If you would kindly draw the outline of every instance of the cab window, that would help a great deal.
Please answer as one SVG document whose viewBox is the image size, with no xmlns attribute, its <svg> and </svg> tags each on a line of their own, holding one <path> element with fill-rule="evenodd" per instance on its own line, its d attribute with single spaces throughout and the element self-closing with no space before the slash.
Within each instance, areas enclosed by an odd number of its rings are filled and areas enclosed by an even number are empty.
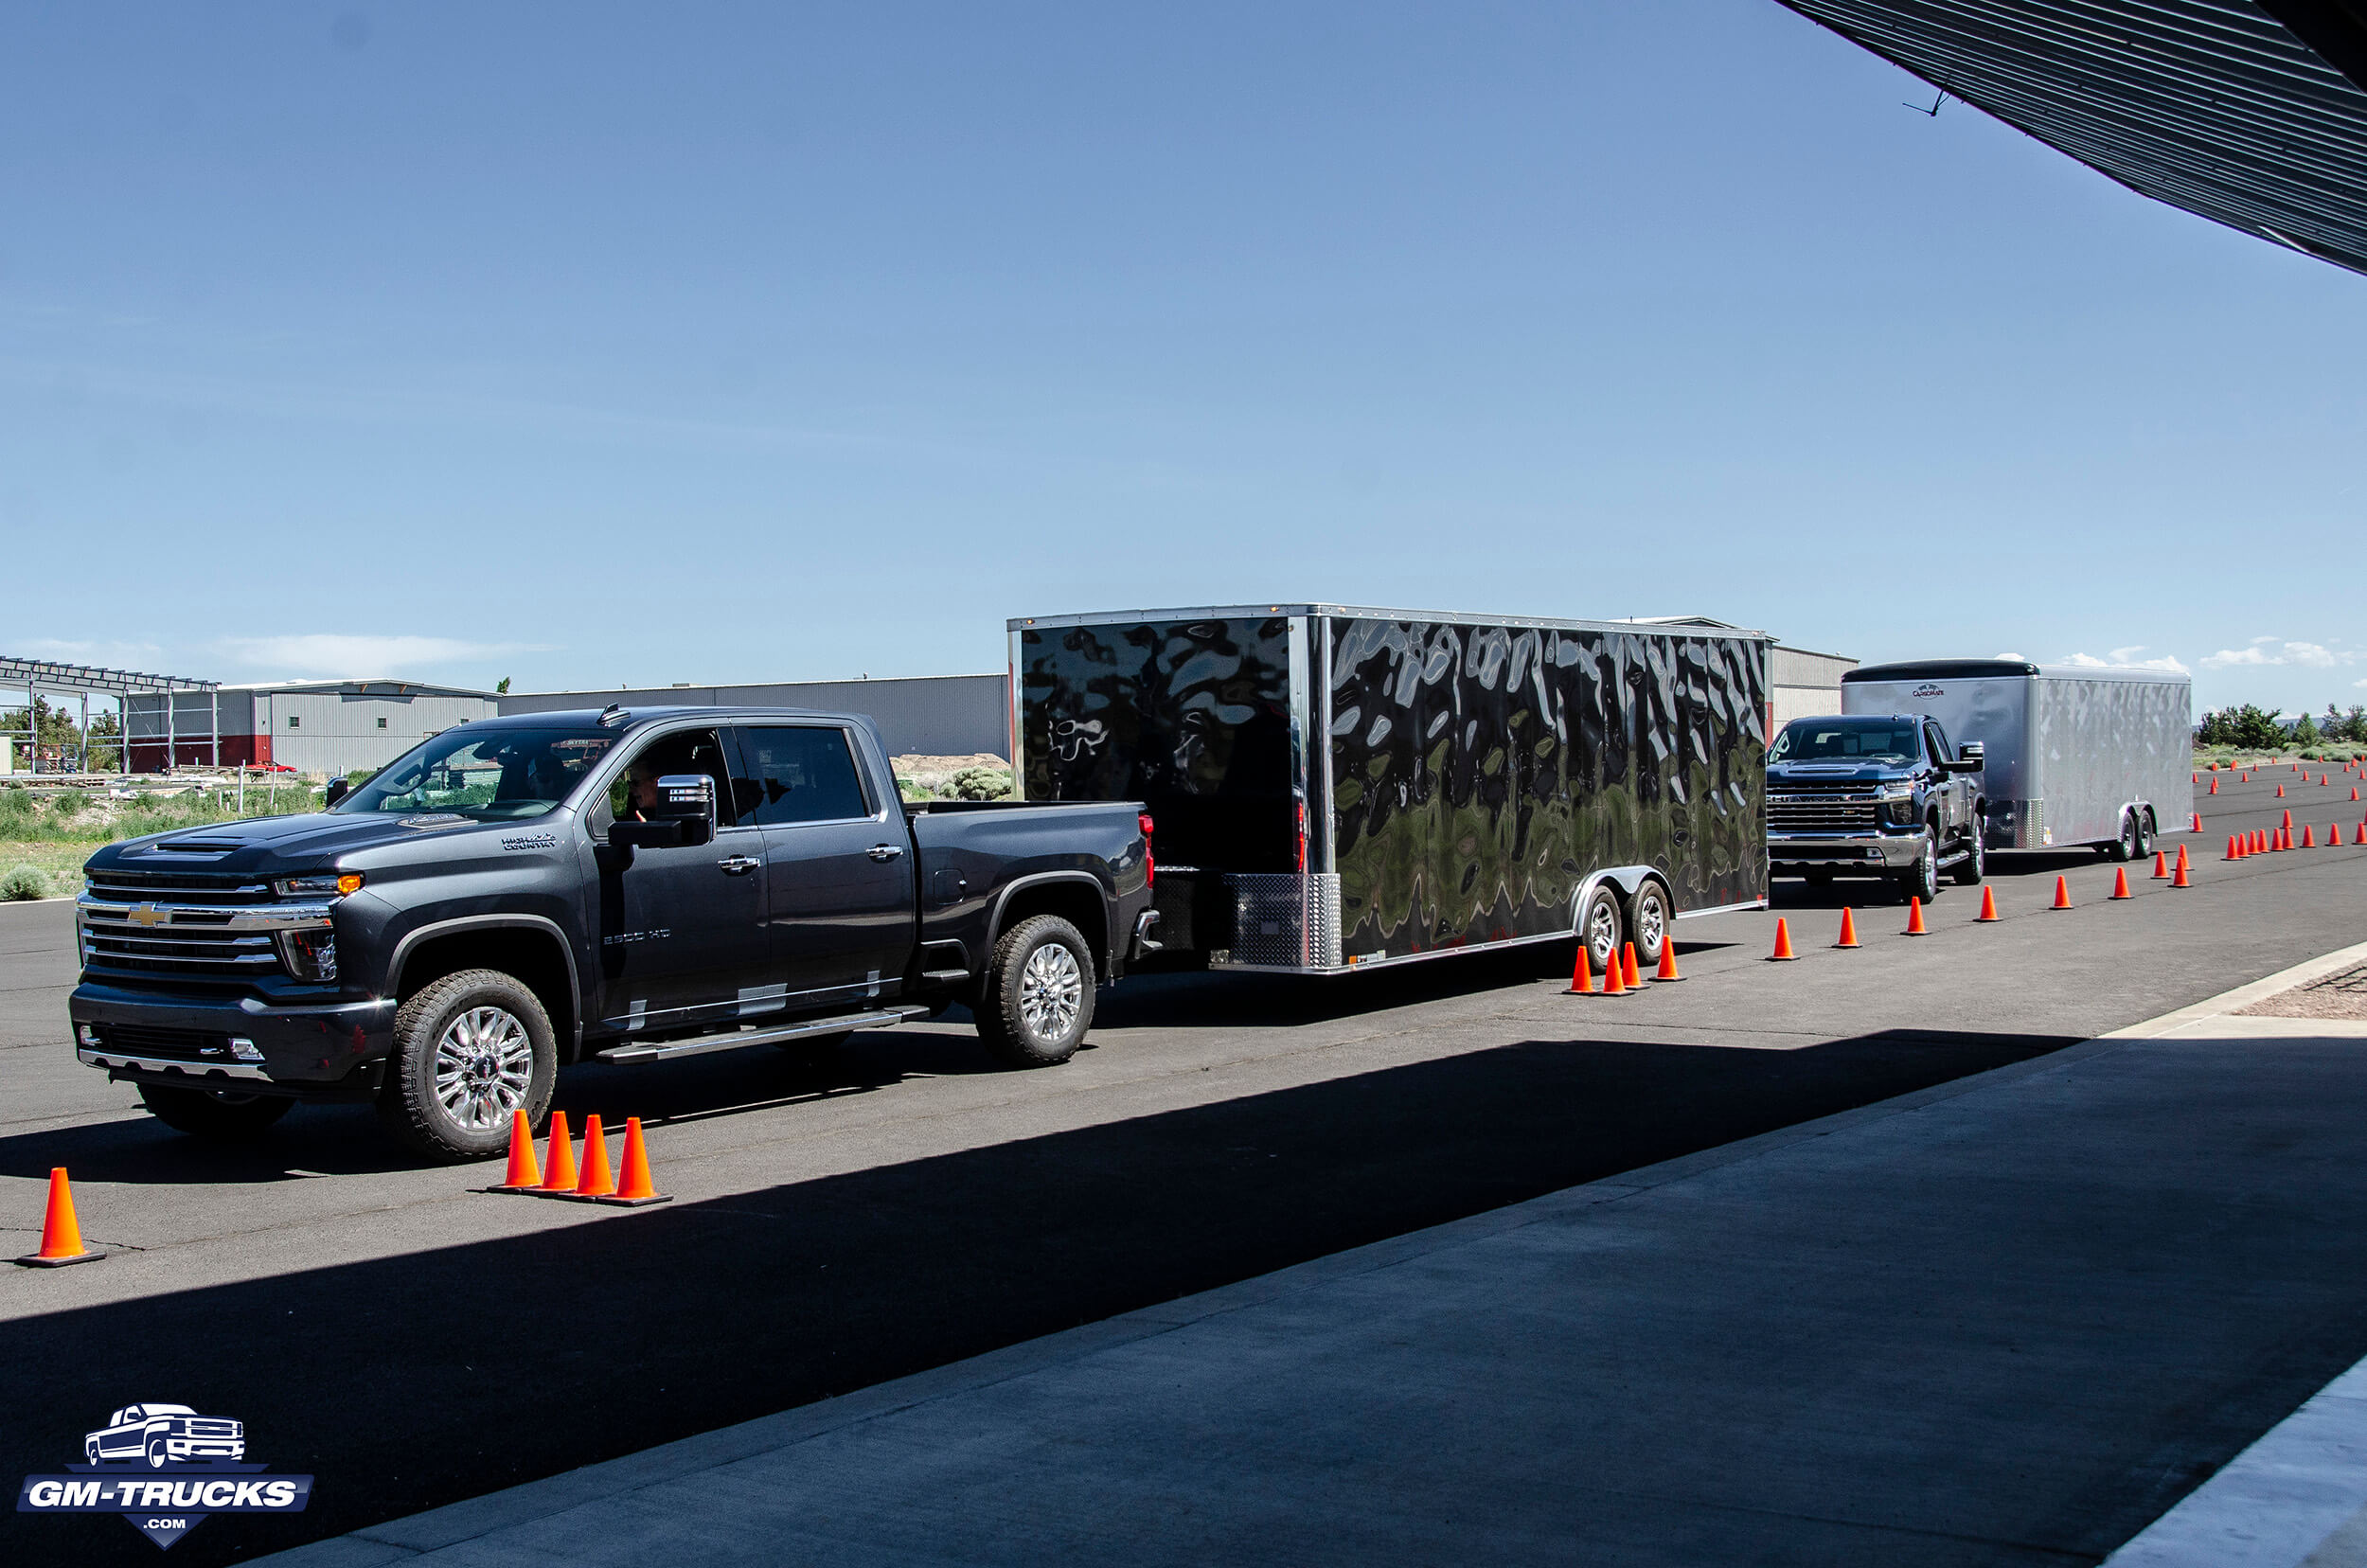
<svg viewBox="0 0 2367 1568">
<path fill-rule="evenodd" d="M 705 729 L 674 732 L 652 738 L 635 752 L 624 770 L 611 781 L 599 819 L 590 824 L 595 836 L 605 839 L 608 827 L 616 820 L 637 820 L 648 796 L 649 782 L 669 775 L 703 774 L 714 780 L 719 828 L 736 826 L 745 818 L 736 808 L 731 768 L 721 731 Z"/>
<path fill-rule="evenodd" d="M 762 826 L 863 819 L 872 815 L 845 729 L 835 725 L 759 725 L 739 731 L 744 766 L 756 797 L 750 819 Z"/>
</svg>

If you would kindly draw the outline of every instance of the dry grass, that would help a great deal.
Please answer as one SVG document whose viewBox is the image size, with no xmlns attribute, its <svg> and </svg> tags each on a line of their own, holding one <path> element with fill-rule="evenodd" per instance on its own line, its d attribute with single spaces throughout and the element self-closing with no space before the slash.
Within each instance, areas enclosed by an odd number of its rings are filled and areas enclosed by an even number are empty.
<svg viewBox="0 0 2367 1568">
<path fill-rule="evenodd" d="M 2360 965 L 2283 992 L 2237 1010 L 2243 1015 L 2337 1020 L 2367 1020 L 2367 965 Z"/>
</svg>

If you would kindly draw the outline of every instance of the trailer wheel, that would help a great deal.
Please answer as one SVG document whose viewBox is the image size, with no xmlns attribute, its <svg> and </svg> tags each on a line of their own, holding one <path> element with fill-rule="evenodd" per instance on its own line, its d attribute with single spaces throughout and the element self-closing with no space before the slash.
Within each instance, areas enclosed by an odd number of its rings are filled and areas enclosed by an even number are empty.
<svg viewBox="0 0 2367 1568">
<path fill-rule="evenodd" d="M 2132 811 L 2135 838 L 2132 860 L 2142 860 L 2153 852 L 2154 829 L 2150 811 L 2140 807 Z"/>
<path fill-rule="evenodd" d="M 2108 859 L 2117 862 L 2126 862 L 2136 859 L 2141 833 L 2135 811 L 2124 813 L 2118 836 L 2107 850 Z"/>
<path fill-rule="evenodd" d="M 1599 884 L 1588 898 L 1581 911 L 1576 931 L 1595 972 L 1601 972 L 1620 949 L 1623 926 L 1620 900 L 1614 886 L 1607 882 Z"/>
<path fill-rule="evenodd" d="M 1042 1067 L 1063 1063 L 1075 1054 L 1090 1026 L 1096 985 L 1091 947 L 1073 924 L 1056 916 L 1039 915 L 1018 922 L 996 943 L 976 1013 L 977 1029 L 989 1053 L 1013 1067 Z"/>
<path fill-rule="evenodd" d="M 1657 880 L 1646 879 L 1631 901 L 1628 923 L 1640 965 L 1658 966 L 1669 935 L 1669 924 L 1672 915 L 1669 895 Z"/>
</svg>

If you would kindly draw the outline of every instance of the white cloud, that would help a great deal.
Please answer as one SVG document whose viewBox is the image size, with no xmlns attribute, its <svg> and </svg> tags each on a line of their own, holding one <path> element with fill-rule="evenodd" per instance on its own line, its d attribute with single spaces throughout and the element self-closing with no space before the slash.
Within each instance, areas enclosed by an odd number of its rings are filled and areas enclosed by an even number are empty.
<svg viewBox="0 0 2367 1568">
<path fill-rule="evenodd" d="M 2008 661 L 2028 662 L 2021 653 L 2010 651 L 1997 653 L 1994 657 L 2002 661 Z"/>
<path fill-rule="evenodd" d="M 222 647 L 240 663 L 300 674 L 358 677 L 380 675 L 413 668 L 482 660 L 523 652 L 549 650 L 548 646 L 518 643 L 482 643 L 452 638 L 403 634 L 300 633 L 262 637 L 224 639 Z"/>
<path fill-rule="evenodd" d="M 2109 650 L 2109 657 L 2111 662 L 2117 664 L 2125 664 L 2134 658 L 2136 654 L 2144 651 L 2146 645 L 2133 645 Z"/>
<path fill-rule="evenodd" d="M 2363 655 L 2356 651 L 2332 650 L 2320 644 L 2272 637 L 2255 638 L 2243 650 L 2221 650 L 2200 660 L 2201 667 L 2214 669 L 2234 667 L 2292 666 L 2315 668 L 2327 668 L 2358 663 Z"/>
<path fill-rule="evenodd" d="M 2076 668 L 2141 668 L 2180 674 L 2190 673 L 2187 668 L 2173 656 L 2165 655 L 2150 659 L 2135 659 L 2128 656 L 2142 650 L 2144 644 L 2135 647 L 2112 650 L 2110 659 L 2101 659 L 2083 652 L 2074 652 L 2058 661 L 2062 665 Z"/>
<path fill-rule="evenodd" d="M 158 644 L 140 642 L 71 640 L 49 638 L 37 638 L 17 644 L 24 655 L 62 662 L 118 667 L 143 660 L 151 660 L 163 650 Z"/>
</svg>

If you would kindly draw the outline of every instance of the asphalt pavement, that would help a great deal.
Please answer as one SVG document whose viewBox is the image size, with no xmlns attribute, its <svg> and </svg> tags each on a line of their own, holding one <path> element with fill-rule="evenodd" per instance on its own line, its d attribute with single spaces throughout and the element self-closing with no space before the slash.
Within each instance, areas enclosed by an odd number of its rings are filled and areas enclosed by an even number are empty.
<svg viewBox="0 0 2367 1568">
<path fill-rule="evenodd" d="M 20 1472 L 62 1464 L 109 1407 L 168 1398 L 246 1419 L 256 1458 L 321 1477 L 311 1509 L 296 1520 L 213 1519 L 175 1550 L 175 1561 L 225 1561 L 614 1457 L 2060 1049 L 2357 940 L 2367 928 L 2367 850 L 2321 848 L 2222 865 L 2217 845 L 2292 804 L 2312 823 L 2359 820 L 2345 785 L 2272 801 L 2269 776 L 2208 800 L 2192 890 L 2173 892 L 2138 872 L 2129 902 L 2106 902 L 2113 868 L 2086 854 L 2029 857 L 1995 867 L 2004 921 L 1976 927 L 1977 891 L 1944 893 L 1924 939 L 1898 935 L 1904 911 L 1869 884 L 1781 888 L 1776 911 L 1689 920 L 1678 928 L 1688 982 L 1624 1000 L 1561 996 L 1566 950 L 1469 957 L 1326 982 L 1205 976 L 1142 978 L 1107 993 L 1093 1050 L 1048 1073 L 991 1072 L 959 1019 L 862 1038 L 833 1071 L 807 1073 L 768 1050 L 562 1075 L 563 1109 L 644 1116 L 668 1206 L 632 1214 L 476 1194 L 489 1172 L 411 1167 L 354 1108 L 299 1111 L 251 1151 L 209 1150 L 169 1133 L 73 1058 L 62 1025 L 72 963 L 64 905 L 0 909 L 0 1210 L 29 1247 L 49 1167 L 73 1170 L 85 1233 L 115 1255 L 101 1266 L 0 1275 L 10 1408 L 55 1415 L 9 1424 L 0 1450 Z M 2292 1378 L 2269 1379 L 2207 1421 L 2141 1434 L 2207 1470 L 2292 1408 Z M 16 1519 L 9 1532 L 27 1560 L 143 1559 L 153 1548 L 119 1522 Z M 1829 950 L 1839 903 L 1856 897 L 1864 949 Z M 1790 920 L 1803 962 L 1765 963 L 1775 916 Z M 2073 884 L 2073 910 L 2044 908 L 2058 871 Z M 2110 1495 L 2109 1457 L 2091 1481 Z"/>
</svg>

